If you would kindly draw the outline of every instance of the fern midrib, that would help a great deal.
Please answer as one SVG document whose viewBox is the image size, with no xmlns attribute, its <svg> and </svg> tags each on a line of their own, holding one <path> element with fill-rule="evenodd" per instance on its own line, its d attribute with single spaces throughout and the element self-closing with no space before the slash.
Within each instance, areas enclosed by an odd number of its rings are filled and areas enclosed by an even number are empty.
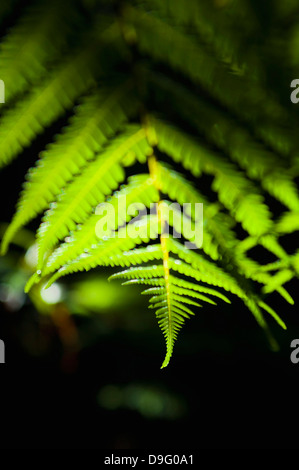
<svg viewBox="0 0 299 470">
<path fill-rule="evenodd" d="M 167 354 L 161 368 L 165 367 L 168 363 L 170 358 L 173 342 L 172 318 L 171 315 L 172 311 L 171 300 L 171 293 L 170 276 L 169 257 L 169 253 L 167 247 L 167 237 L 165 234 L 161 234 L 160 239 L 163 257 L 163 261 L 164 275 L 166 294 L 167 305 L 168 323 L 168 340 L 169 344 L 167 346 Z"/>
</svg>

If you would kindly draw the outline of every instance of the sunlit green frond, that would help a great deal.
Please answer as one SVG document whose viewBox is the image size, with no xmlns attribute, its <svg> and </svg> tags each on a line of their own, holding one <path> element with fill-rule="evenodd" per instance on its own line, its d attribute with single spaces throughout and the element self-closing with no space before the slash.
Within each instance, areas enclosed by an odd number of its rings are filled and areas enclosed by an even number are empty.
<svg viewBox="0 0 299 470">
<path fill-rule="evenodd" d="M 147 243 L 152 239 L 157 239 L 158 230 L 158 221 L 157 216 L 150 215 L 130 224 L 130 229 L 128 229 L 128 225 L 120 229 L 114 236 L 103 241 L 96 246 L 91 248 L 88 253 L 83 253 L 75 259 L 59 269 L 59 271 L 50 278 L 49 285 L 59 278 L 68 274 L 80 271 L 87 271 L 98 266 L 106 266 L 109 262 L 111 256 L 121 254 L 125 251 L 132 250 L 134 247 L 143 243 Z"/>
<path fill-rule="evenodd" d="M 170 125 L 155 119 L 153 123 L 158 140 L 158 148 L 172 157 L 175 162 L 181 163 L 197 177 L 203 172 L 214 176 L 214 180 L 212 184 L 212 188 L 217 191 L 220 202 L 228 209 L 236 220 L 241 223 L 243 227 L 249 234 L 259 236 L 269 231 L 272 225 L 271 215 L 267 206 L 263 203 L 263 199 L 261 195 L 251 182 L 229 162 L 199 142 Z"/>
<path fill-rule="evenodd" d="M 209 303 L 216 304 L 213 300 L 206 296 L 201 293 L 197 292 L 193 290 L 177 286 L 174 284 L 172 284 L 171 290 L 176 294 L 179 296 L 184 296 L 185 299 L 187 297 L 186 296 L 198 299 Z M 227 303 L 230 303 L 230 301 L 227 297 L 213 289 L 206 288 L 202 286 L 198 286 L 198 288 L 200 291 L 219 298 L 223 300 Z M 197 286 L 198 285 L 193 284 L 194 288 L 197 289 Z M 189 288 L 190 286 L 193 283 L 189 283 Z"/>
<path fill-rule="evenodd" d="M 299 211 L 297 212 L 285 212 L 281 217 L 277 224 L 276 228 L 278 232 L 282 234 L 291 233 L 295 231 L 299 230 Z"/>
<path fill-rule="evenodd" d="M 157 202 L 159 196 L 151 178 L 147 175 L 135 175 L 128 178 L 128 184 L 118 191 L 114 193 L 112 197 L 107 201 L 115 210 L 115 219 L 112 215 L 109 219 L 110 229 L 113 231 L 122 226 L 125 221 L 128 221 L 134 216 L 129 214 L 127 210 L 130 205 L 138 201 L 148 207 L 153 203 Z M 97 225 L 103 216 L 96 212 L 96 214 L 91 215 L 84 223 L 79 225 L 78 229 L 74 231 L 68 239 L 57 248 L 49 258 L 43 272 L 45 276 L 55 271 L 65 264 L 74 260 L 82 253 L 96 247 L 100 240 L 100 235 L 97 230 Z"/>
<path fill-rule="evenodd" d="M 71 183 L 54 208 L 47 214 L 38 232 L 38 243 L 39 259 L 37 269 L 41 269 L 43 262 L 45 253 L 54 246 L 57 241 L 63 239 L 72 230 L 76 229 L 76 224 L 84 222 L 95 207 L 100 203 L 104 201 L 106 196 L 116 189 L 120 183 L 124 180 L 125 176 L 121 162 L 128 154 L 132 154 L 139 160 L 144 161 L 151 151 L 146 138 L 145 132 L 142 128 L 132 125 L 98 156 L 95 161 L 90 164 L 86 170 Z"/>
<path fill-rule="evenodd" d="M 81 1 L 35 0 L 30 7 L 19 2 L 17 20 L 11 18 L 15 1 L 0 4 L 0 20 L 4 19 L 0 48 L 0 87 L 6 88 L 6 101 L 0 114 L 0 167 L 7 165 L 19 154 L 28 155 L 24 150 L 35 142 L 44 145 L 36 165 L 29 170 L 13 219 L 3 237 L 1 249 L 3 255 L 20 229 L 41 214 L 42 220 L 36 235 L 38 260 L 24 290 L 34 292 L 72 273 L 120 267 L 108 280 L 120 280 L 125 286 L 142 285 L 165 339 L 166 352 L 162 367 L 168 366 L 181 326 L 204 305 L 210 307 L 221 301 L 230 304 L 234 295 L 240 299 L 267 334 L 273 349 L 277 346 L 269 332 L 265 316 L 269 314 L 285 330 L 285 324 L 268 302 L 268 294 L 277 293 L 290 303 L 294 301 L 287 289 L 290 281 L 299 274 L 299 251 L 289 245 L 289 235 L 299 230 L 299 197 L 298 193 L 299 159 L 298 118 L 294 104 L 279 88 L 298 68 L 297 48 L 299 35 L 295 0 L 289 5 L 275 0 L 269 22 L 249 0 L 183 0 Z M 277 53 L 272 46 L 285 28 L 289 43 L 282 60 L 286 37 L 282 38 Z M 279 74 L 272 80 L 276 62 L 280 64 Z M 62 127 L 53 139 L 56 126 Z"/>
<path fill-rule="evenodd" d="M 164 163 L 158 162 L 156 166 L 156 171 L 155 175 L 157 184 L 161 192 L 166 194 L 174 201 L 178 202 L 183 209 L 185 214 L 192 218 L 196 223 L 197 219 L 196 204 L 200 203 L 203 204 L 203 217 L 205 236 L 203 242 L 203 248 L 206 253 L 214 259 L 218 259 L 218 247 L 220 246 L 224 251 L 234 246 L 236 242 L 234 232 L 230 229 L 234 222 L 228 214 L 220 213 L 221 208 L 219 203 L 210 203 L 205 196 L 204 196 L 182 175 Z M 213 243 L 213 239 L 215 242 L 212 250 L 210 245 Z M 221 232 L 218 230 L 221 225 Z"/>
<path fill-rule="evenodd" d="M 1 119 L 0 124 L 0 144 L 1 148 L 0 161 L 0 166 L 7 164 L 19 153 L 26 147 L 30 145 L 34 138 L 59 117 L 64 114 L 65 110 L 72 107 L 76 99 L 90 88 L 94 81 L 92 70 L 95 64 L 89 63 L 91 56 L 81 51 L 80 54 L 71 59 L 58 70 L 56 71 L 40 85 L 34 88 L 32 92 L 28 95 L 14 107 L 6 112 Z"/>
<path fill-rule="evenodd" d="M 194 279 L 197 281 L 206 283 L 214 286 L 223 288 L 226 290 L 235 294 L 241 298 L 245 298 L 246 296 L 242 290 L 242 289 L 238 287 L 237 283 L 234 284 L 220 277 L 216 278 L 210 273 L 202 271 L 199 271 L 186 263 L 180 260 L 176 260 L 171 257 L 169 262 L 171 269 L 172 269 L 180 274 Z"/>
<path fill-rule="evenodd" d="M 169 166 L 160 162 L 157 162 L 156 169 L 156 174 L 155 174 L 157 181 L 156 181 L 159 188 L 163 193 L 168 194 L 170 198 L 182 205 L 185 203 L 193 204 L 196 203 L 202 203 L 207 204 L 206 198 L 187 180 L 178 172 L 174 170 Z"/>
<path fill-rule="evenodd" d="M 263 188 L 291 210 L 298 210 L 299 204 L 298 190 L 292 179 L 292 174 L 288 168 L 288 162 L 272 151 L 258 139 L 254 137 L 248 128 L 233 116 L 228 115 L 223 109 L 196 95 L 181 84 L 160 75 L 158 76 L 150 72 L 150 79 L 156 87 L 161 87 L 169 98 L 171 105 L 180 114 L 186 115 L 211 144 L 215 145 L 224 152 L 243 169 L 245 170 L 249 177 L 260 181 Z"/>
<path fill-rule="evenodd" d="M 121 267 L 136 265 L 156 260 L 161 260 L 163 256 L 162 250 L 160 244 L 156 245 L 151 245 L 145 248 L 136 248 L 130 251 L 126 251 L 121 254 L 111 256 L 109 261 L 109 265 L 114 266 L 123 266 Z"/>
<path fill-rule="evenodd" d="M 132 267 L 123 271 L 114 274 L 109 278 L 110 280 L 117 279 L 149 279 L 162 276 L 164 272 L 163 270 L 163 266 L 161 265 L 155 265 L 151 266 L 144 266 Z"/>
<path fill-rule="evenodd" d="M 271 277 L 271 281 L 265 286 L 263 288 L 264 293 L 268 293 L 272 292 L 283 285 L 284 284 L 292 279 L 294 275 L 293 271 L 289 269 L 283 269 Z"/>
<path fill-rule="evenodd" d="M 122 283 L 124 286 L 137 284 L 142 285 L 160 286 L 164 286 L 165 284 L 165 280 L 162 278 L 158 278 L 148 279 L 142 278 L 140 279 L 132 279 Z"/>
<path fill-rule="evenodd" d="M 280 326 L 284 329 L 286 329 L 286 325 L 285 324 L 282 320 L 272 308 L 268 305 L 262 301 L 260 301 L 259 300 L 258 305 L 262 308 L 274 318 Z"/>
<path fill-rule="evenodd" d="M 62 189 L 81 168 L 94 158 L 95 153 L 100 151 L 109 138 L 116 132 L 136 109 L 136 100 L 131 92 L 131 84 L 127 83 L 115 89 L 105 88 L 86 98 L 78 108 L 76 113 L 71 122 L 65 129 L 63 133 L 58 135 L 56 142 L 50 145 L 47 150 L 42 153 L 36 167 L 30 170 L 27 181 L 18 203 L 18 208 L 2 242 L 2 251 L 5 252 L 9 243 L 16 231 L 47 207 L 52 200 L 53 202 Z"/>
<path fill-rule="evenodd" d="M 231 290 L 233 292 L 238 290 L 236 281 L 227 273 L 218 266 L 210 261 L 206 259 L 199 253 L 194 250 L 190 250 L 174 239 L 175 238 L 170 237 L 167 240 L 167 245 L 170 252 L 175 254 L 179 256 L 179 258 L 187 263 L 192 267 L 197 270 L 212 276 L 215 281 L 219 280 L 220 285 L 227 290 Z M 177 263 L 179 265 L 178 261 Z"/>
<path fill-rule="evenodd" d="M 147 289 L 141 293 L 143 294 L 141 295 L 163 295 L 163 297 L 165 297 L 165 293 L 163 287 L 153 287 L 151 288 Z"/>
</svg>

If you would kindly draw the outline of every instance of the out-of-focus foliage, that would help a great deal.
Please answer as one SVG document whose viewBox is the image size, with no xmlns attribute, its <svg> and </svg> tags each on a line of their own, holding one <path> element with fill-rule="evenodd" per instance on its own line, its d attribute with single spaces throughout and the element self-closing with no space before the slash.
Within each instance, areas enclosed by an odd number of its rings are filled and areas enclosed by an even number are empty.
<svg viewBox="0 0 299 470">
<path fill-rule="evenodd" d="M 71 114 L 65 126 L 39 156 L 35 167 L 29 171 L 12 221 L 1 240 L 3 255 L 20 229 L 45 211 L 36 236 L 37 256 L 34 273 L 25 287 L 33 299 L 38 285 L 37 303 L 62 294 L 56 280 L 67 274 L 103 266 L 125 268 L 111 277 L 125 279 L 124 283 L 145 285 L 166 341 L 167 352 L 162 367 L 168 365 L 180 327 L 203 303 L 230 302 L 234 295 L 241 299 L 268 334 L 273 348 L 276 342 L 270 336 L 264 314 L 269 314 L 285 329 L 285 324 L 264 298 L 274 290 L 292 305 L 293 300 L 284 285 L 299 273 L 298 252 L 290 253 L 284 243 L 284 236 L 298 230 L 299 197 L 297 187 L 299 172 L 298 114 L 290 99 L 290 81 L 298 75 L 297 45 L 299 26 L 299 7 L 294 1 L 272 2 L 268 7 L 246 0 L 152 0 L 94 1 L 66 0 L 61 11 L 61 2 L 39 0 L 22 9 L 19 18 L 4 34 L 0 46 L 0 77 L 6 84 L 6 103 L 2 110 L 0 124 L 0 166 L 7 165 L 53 123 L 62 117 Z M 73 298 L 82 309 L 109 308 L 112 302 L 125 309 L 125 298 L 95 281 L 74 289 Z M 126 201 L 122 211 L 109 219 L 110 230 L 118 229 L 114 237 L 99 236 L 96 226 L 104 217 L 95 210 L 99 203 L 109 202 L 117 209 L 120 200 Z M 131 237 L 127 227 L 134 217 L 126 212 L 131 203 L 142 203 L 148 208 L 155 204 L 157 213 L 142 216 L 129 227 L 138 235 Z M 182 217 L 174 211 L 170 223 L 173 236 L 167 237 L 166 216 L 171 202 L 191 204 L 190 212 Z M 195 203 L 204 204 L 203 243 L 194 240 L 194 230 L 184 228 L 189 224 L 194 229 L 197 222 Z M 253 259 L 251 250 L 261 246 L 273 261 L 267 264 Z M 4 19 L 18 2 L 12 0 L 1 13 Z M 182 232 L 183 240 L 194 243 L 191 250 L 174 235 Z M 45 284 L 53 290 L 51 295 L 39 289 Z M 272 84 L 273 69 L 279 75 Z"/>
<path fill-rule="evenodd" d="M 186 408 L 184 401 L 180 398 L 171 393 L 156 386 L 136 383 L 125 386 L 107 385 L 100 390 L 98 394 L 98 403 L 104 408 L 111 410 L 115 410 L 122 408 L 136 411 L 146 418 L 153 419 L 157 418 L 173 420 L 177 419 L 184 415 Z"/>
</svg>

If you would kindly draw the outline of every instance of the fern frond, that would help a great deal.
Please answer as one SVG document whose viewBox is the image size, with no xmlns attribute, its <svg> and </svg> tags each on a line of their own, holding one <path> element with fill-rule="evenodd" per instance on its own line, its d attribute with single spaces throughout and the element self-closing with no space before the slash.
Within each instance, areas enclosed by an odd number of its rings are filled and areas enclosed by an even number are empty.
<svg viewBox="0 0 299 470">
<path fill-rule="evenodd" d="M 166 285 L 165 284 L 165 280 L 162 278 L 155 278 L 149 279 L 142 278 L 138 279 L 132 279 L 122 283 L 122 285 L 126 286 L 127 285 L 139 284 L 140 285 L 146 285 L 157 286 L 157 287 Z"/>
<path fill-rule="evenodd" d="M 187 284 L 190 288 L 192 285 L 194 290 L 181 287 L 178 286 L 173 283 L 171 288 L 174 293 L 180 296 L 184 296 L 185 299 L 187 297 L 186 296 L 199 299 L 200 300 L 205 301 L 209 303 L 215 304 L 217 303 L 202 294 L 203 293 L 205 293 L 219 298 L 227 303 L 231 303 L 229 299 L 226 296 L 215 290 L 210 288 L 207 288 L 203 286 L 191 283 Z M 198 290 L 202 293 L 197 292 L 197 291 Z"/>
<path fill-rule="evenodd" d="M 167 246 L 170 252 L 178 255 L 180 259 L 190 265 L 194 269 L 207 274 L 213 276 L 214 281 L 218 280 L 221 286 L 226 290 L 230 291 L 234 293 L 238 291 L 237 285 L 235 281 L 229 274 L 224 271 L 218 266 L 211 262 L 207 260 L 202 256 L 198 253 L 193 250 L 189 250 L 180 243 L 176 241 L 170 236 L 167 240 Z M 177 260 L 176 265 L 181 265 Z"/>
<path fill-rule="evenodd" d="M 125 176 L 123 168 L 120 163 L 129 154 L 133 155 L 138 159 L 142 161 L 146 161 L 146 156 L 152 151 L 147 142 L 145 131 L 138 126 L 132 125 L 113 142 L 95 161 L 91 163 L 85 171 L 69 185 L 66 191 L 61 197 L 56 207 L 48 213 L 38 232 L 38 246 L 39 258 L 37 268 L 38 270 L 42 268 L 45 253 L 54 246 L 57 241 L 63 239 L 72 230 L 76 227 L 76 223 L 82 223 L 99 203 L 104 201 L 106 196 L 118 187 L 119 183 L 123 181 Z"/>
<path fill-rule="evenodd" d="M 209 46 L 214 53 L 220 59 L 229 64 L 235 70 L 243 71 L 245 68 L 250 70 L 255 76 L 259 74 L 257 58 L 244 53 L 244 44 L 245 39 L 250 32 L 252 37 L 253 21 L 248 21 L 248 14 L 252 20 L 254 19 L 249 8 L 246 8 L 246 2 L 239 2 L 243 6 L 236 9 L 236 3 L 234 3 L 220 13 L 214 5 L 207 1 L 189 0 L 187 9 L 179 0 L 175 0 L 162 2 L 158 0 L 150 1 L 143 1 L 136 2 L 138 6 L 157 10 L 159 16 L 164 16 L 166 20 L 172 24 L 185 26 L 187 28 L 193 27 L 198 34 L 199 39 Z M 238 10 L 238 16 L 246 17 L 246 21 L 242 22 L 243 29 L 236 28 L 236 24 L 232 22 L 233 14 L 232 10 Z"/>
<path fill-rule="evenodd" d="M 209 53 L 207 49 L 192 39 L 191 35 L 169 25 L 161 18 L 129 6 L 125 12 L 125 17 L 128 23 L 135 29 L 136 43 L 142 52 L 163 63 L 167 63 L 174 69 L 182 73 L 194 82 L 199 84 L 217 100 L 238 115 L 250 122 L 255 122 L 263 119 L 271 124 L 275 115 L 275 123 L 278 127 L 285 118 L 286 113 L 277 101 L 262 87 L 253 81 L 249 81 L 247 75 L 239 75 L 231 73 L 226 66 Z M 176 44 L 175 50 L 171 45 Z M 243 89 L 247 90 L 245 95 Z"/>
<path fill-rule="evenodd" d="M 166 297 L 166 293 L 158 295 L 154 295 L 149 301 L 151 303 L 155 303 L 155 307 L 154 305 L 150 305 L 149 308 L 154 308 L 160 306 L 162 306 L 167 302 Z M 174 300 L 175 301 L 182 302 L 191 305 L 200 307 L 203 305 L 201 305 L 187 297 L 184 297 L 180 295 L 177 295 L 173 294 L 172 296 Z M 202 296 L 203 301 L 205 298 L 207 302 L 215 305 L 215 302 L 208 298 L 204 296 Z M 159 301 L 159 305 L 157 304 Z"/>
<path fill-rule="evenodd" d="M 42 85 L 35 87 L 32 92 L 14 107 L 6 112 L 1 119 L 0 136 L 1 153 L 0 156 L 0 167 L 7 164 L 19 153 L 32 142 L 35 137 L 42 132 L 48 126 L 64 113 L 66 109 L 71 108 L 77 98 L 95 84 L 92 71 L 93 65 L 89 63 L 91 58 L 87 51 L 82 52 L 62 66 L 60 70 L 53 72 L 52 76 L 43 82 Z"/>
<path fill-rule="evenodd" d="M 18 23 L 11 28 L 0 44 L 0 76 L 6 85 L 5 94 L 5 101 L 8 102 L 16 95 L 25 91 L 31 86 L 37 84 L 40 79 L 44 77 L 47 72 L 47 67 L 61 55 L 61 50 L 66 47 L 67 40 L 70 35 L 72 29 L 77 23 L 76 12 L 71 6 L 71 2 L 65 1 L 63 10 L 61 10 L 61 3 L 57 0 L 50 2 L 39 2 L 29 7 L 21 17 Z"/>
<path fill-rule="evenodd" d="M 257 189 L 230 163 L 221 158 L 214 152 L 205 147 L 201 144 L 172 126 L 155 119 L 153 123 L 158 140 L 158 148 L 173 158 L 175 162 L 181 163 L 184 167 L 192 172 L 195 176 L 199 176 L 203 172 L 214 176 L 212 187 L 218 194 L 219 199 L 237 221 L 241 223 L 243 227 L 249 234 L 259 236 L 269 231 L 272 225 L 271 216 L 268 208 L 263 202 L 263 200 Z"/>
<path fill-rule="evenodd" d="M 299 275 L 299 251 L 292 254 L 284 246 L 285 235 L 299 229 L 298 154 L 297 117 L 270 77 L 280 54 L 269 53 L 269 47 L 286 24 L 297 29 L 297 20 L 289 20 L 294 7 L 284 7 L 276 2 L 264 38 L 256 6 L 248 0 L 230 1 L 189 0 L 187 7 L 181 0 L 79 1 L 66 0 L 63 11 L 58 1 L 39 0 L 20 12 L 20 19 L 0 41 L 0 78 L 5 81 L 7 102 L 0 117 L 0 167 L 9 163 L 60 117 L 72 116 L 54 140 L 41 154 L 37 165 L 30 171 L 14 217 L 2 240 L 3 254 L 19 229 L 45 210 L 37 234 L 38 258 L 36 270 L 25 287 L 26 292 L 35 284 L 50 284 L 66 275 L 101 267 L 122 267 L 108 279 L 122 280 L 122 285 L 144 285 L 143 295 L 150 295 L 149 306 L 154 310 L 166 343 L 166 352 L 162 367 L 168 366 L 180 328 L 204 303 L 214 305 L 221 300 L 230 304 L 232 295 L 240 298 L 269 337 L 271 344 L 277 347 L 269 332 L 265 316 L 269 315 L 284 329 L 284 322 L 263 298 L 276 290 L 288 303 L 295 303 L 286 289 L 287 282 Z M 264 265 L 254 259 L 254 247 L 263 247 L 274 261 Z M 293 54 L 286 55 L 281 78 L 286 79 L 285 70 L 296 72 L 298 61 Z M 280 204 L 271 210 L 272 197 L 289 210 L 281 217 L 277 216 Z"/>
<path fill-rule="evenodd" d="M 161 260 L 163 255 L 162 250 L 160 244 L 156 245 L 151 245 L 145 248 L 136 248 L 132 250 L 123 252 L 122 254 L 113 255 L 110 257 L 109 264 L 111 266 L 120 266 L 122 267 L 136 265 L 156 260 Z"/>
<path fill-rule="evenodd" d="M 96 228 L 97 224 L 102 217 L 96 213 L 89 217 L 86 222 L 79 226 L 78 230 L 74 231 L 67 241 L 59 246 L 48 259 L 45 267 L 42 272 L 44 277 L 58 269 L 65 264 L 75 260 L 80 254 L 96 247 L 100 241 Z M 128 179 L 128 184 L 113 195 L 109 200 L 109 204 L 115 208 L 115 212 L 116 220 L 112 219 L 110 221 L 112 232 L 123 225 L 123 222 L 128 222 L 132 217 L 127 210 L 130 205 L 138 201 L 149 207 L 154 203 L 158 201 L 158 194 L 149 175 L 136 175 Z M 118 205 L 121 209 L 121 212 L 118 211 Z"/>
<path fill-rule="evenodd" d="M 29 172 L 27 181 L 18 203 L 15 215 L 2 241 L 2 253 L 5 253 L 12 238 L 17 231 L 48 206 L 50 202 L 54 201 L 61 190 L 88 162 L 94 158 L 95 153 L 100 152 L 107 141 L 128 119 L 136 110 L 137 102 L 131 91 L 132 83 L 126 83 L 115 89 L 105 88 L 86 98 L 78 108 L 76 113 L 71 122 L 65 129 L 63 133 L 58 135 L 56 142 L 50 145 L 47 150 L 42 153 L 36 167 Z"/>
<path fill-rule="evenodd" d="M 84 253 L 58 270 L 57 273 L 52 276 L 48 284 L 49 287 L 54 281 L 63 276 L 80 271 L 87 271 L 98 266 L 104 266 L 108 264 L 111 256 L 120 254 L 124 251 L 128 251 L 132 249 L 136 246 L 142 244 L 143 242 L 148 243 L 150 239 L 156 239 L 158 232 L 154 229 L 159 226 L 157 216 L 152 215 L 141 218 L 141 220 L 135 221 L 131 224 L 131 231 L 138 229 L 133 238 L 129 232 L 128 234 L 127 226 L 123 227 L 119 231 L 115 233 L 115 236 L 107 240 L 103 241 L 96 246 L 90 249 L 89 253 Z"/>
<path fill-rule="evenodd" d="M 0 162 L 0 167 L 7 164 L 19 153 L 32 142 L 35 137 L 43 131 L 69 109 L 73 107 L 77 99 L 97 84 L 101 53 L 106 48 L 108 43 L 113 43 L 118 37 L 118 29 L 116 34 L 114 25 L 109 24 L 100 34 L 97 39 L 86 45 L 86 41 L 68 59 L 53 70 L 46 79 L 34 87 L 32 92 L 26 95 L 24 99 L 17 102 L 16 106 L 8 110 L 1 119 L 0 142 L 1 147 Z M 93 30 L 89 33 L 92 37 Z"/>
<path fill-rule="evenodd" d="M 273 317 L 280 326 L 284 329 L 286 329 L 286 325 L 273 309 L 268 305 L 262 301 L 260 301 L 259 300 L 258 305 Z"/>
<path fill-rule="evenodd" d="M 288 167 L 289 163 L 271 150 L 251 133 L 248 127 L 219 107 L 193 93 L 182 85 L 160 74 L 149 71 L 149 79 L 157 89 L 161 88 L 168 97 L 172 107 L 176 110 L 179 116 L 183 115 L 186 119 L 190 120 L 209 142 L 225 153 L 244 170 L 250 178 L 258 180 L 265 191 L 270 194 L 291 210 L 298 210 L 299 204 L 298 190 L 293 180 L 293 176 Z"/>
<path fill-rule="evenodd" d="M 295 231 L 299 230 L 299 211 L 295 212 L 286 212 L 282 215 L 277 223 L 276 228 L 276 229 L 280 234 L 284 234 L 291 233 Z"/>
<path fill-rule="evenodd" d="M 150 279 L 156 277 L 160 277 L 162 276 L 164 272 L 163 270 L 163 266 L 155 265 L 151 266 L 144 266 L 132 267 L 130 268 L 114 274 L 110 276 L 109 280 L 122 279 L 126 279 L 130 280 L 135 279 Z"/>
<path fill-rule="evenodd" d="M 289 281 L 294 277 L 292 270 L 288 269 L 282 269 L 276 274 L 271 277 L 271 281 L 267 285 L 263 287 L 263 292 L 268 293 L 272 292 L 283 285 L 284 284 Z"/>
</svg>

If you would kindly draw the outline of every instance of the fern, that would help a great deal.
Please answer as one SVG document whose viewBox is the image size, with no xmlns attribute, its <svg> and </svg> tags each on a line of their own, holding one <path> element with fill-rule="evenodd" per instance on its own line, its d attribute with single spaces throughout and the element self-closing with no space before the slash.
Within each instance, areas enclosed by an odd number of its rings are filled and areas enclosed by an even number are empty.
<svg viewBox="0 0 299 470">
<path fill-rule="evenodd" d="M 1 72 L 1 79 L 8 85 L 6 88 L 6 102 L 10 102 L 16 95 L 25 92 L 31 87 L 37 84 L 42 79 L 46 77 L 48 67 L 52 65 L 61 55 L 61 51 L 67 47 L 67 43 L 73 35 L 74 29 L 78 24 L 78 16 L 77 12 L 73 10 L 70 1 L 65 2 L 65 7 L 61 13 L 60 2 L 56 1 L 50 3 L 43 1 L 30 6 L 21 17 L 17 24 L 10 29 L 1 44 L 0 50 Z"/>
<path fill-rule="evenodd" d="M 271 317 L 284 329 L 285 324 L 265 298 L 275 291 L 291 304 L 295 303 L 285 285 L 299 274 L 298 251 L 293 254 L 285 247 L 283 236 L 298 231 L 299 196 L 297 187 L 298 167 L 298 139 L 292 123 L 298 119 L 267 81 L 268 61 L 260 61 L 258 35 L 263 34 L 254 8 L 249 1 L 229 2 L 221 8 L 216 8 L 216 2 L 189 0 L 187 9 L 180 0 L 137 0 L 118 2 L 96 2 L 66 2 L 62 14 L 59 2 L 37 1 L 25 8 L 17 23 L 10 27 L 0 43 L 0 76 L 7 84 L 6 104 L 0 117 L 0 166 L 7 165 L 51 125 L 61 118 L 66 119 L 61 130 L 40 154 L 35 167 L 29 170 L 13 218 L 2 240 L 1 252 L 5 254 L 11 242 L 21 228 L 43 213 L 37 235 L 38 259 L 36 269 L 25 287 L 27 293 L 34 284 L 50 284 L 67 275 L 100 267 L 119 267 L 123 269 L 110 276 L 111 281 L 121 279 L 124 285 L 146 285 L 143 294 L 150 296 L 149 307 L 154 310 L 166 343 L 166 353 L 162 368 L 168 365 L 179 332 L 185 321 L 206 303 L 216 306 L 216 302 L 232 303 L 234 296 L 241 300 L 266 332 L 273 347 L 277 346 L 269 331 L 265 316 Z M 268 252 L 274 260 L 264 265 L 252 258 L 251 253 L 258 246 Z M 203 204 L 202 240 L 193 236 L 201 227 L 197 218 L 197 203 Z M 284 15 L 277 4 L 272 12 L 278 23 Z M 107 219 L 103 213 L 107 202 L 115 212 Z M 293 70 L 298 65 L 294 57 L 289 59 L 288 67 Z M 282 214 L 272 202 L 272 198 L 284 206 Z M 274 26 L 268 32 L 270 38 L 275 37 Z M 141 207 L 146 207 L 148 212 L 137 215 Z M 268 56 L 267 48 L 263 46 L 263 55 Z M 106 223 L 106 233 L 100 232 Z"/>
<path fill-rule="evenodd" d="M 63 134 L 59 134 L 56 142 L 49 147 L 42 155 L 37 165 L 28 176 L 28 181 L 18 204 L 18 210 L 3 241 L 3 251 L 6 251 L 8 245 L 15 232 L 46 208 L 49 204 L 60 192 L 62 187 L 66 185 L 88 162 L 94 158 L 95 153 L 100 151 L 109 138 L 126 122 L 131 113 L 136 109 L 136 102 L 130 91 L 128 84 L 124 84 L 118 89 L 114 90 L 105 89 L 94 95 L 87 97 L 79 107 L 72 121 Z"/>
</svg>

